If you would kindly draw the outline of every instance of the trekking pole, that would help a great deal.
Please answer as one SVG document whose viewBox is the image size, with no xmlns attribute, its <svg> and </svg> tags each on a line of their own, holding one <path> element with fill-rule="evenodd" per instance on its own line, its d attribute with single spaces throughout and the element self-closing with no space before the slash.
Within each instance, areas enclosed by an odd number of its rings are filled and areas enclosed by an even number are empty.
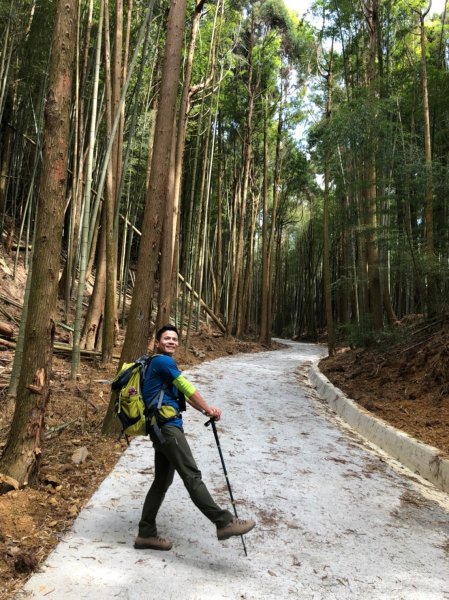
<svg viewBox="0 0 449 600">
<path fill-rule="evenodd" d="M 211 425 L 215 439 L 218 450 L 224 473 L 234 513 L 236 518 L 238 518 L 236 507 L 232 491 L 227 472 L 221 448 L 217 431 L 214 418 L 212 418 L 204 424 L 207 428 L 210 424 Z M 245 555 L 247 557 L 247 551 L 243 536 L 244 534 L 240 535 Z"/>
</svg>

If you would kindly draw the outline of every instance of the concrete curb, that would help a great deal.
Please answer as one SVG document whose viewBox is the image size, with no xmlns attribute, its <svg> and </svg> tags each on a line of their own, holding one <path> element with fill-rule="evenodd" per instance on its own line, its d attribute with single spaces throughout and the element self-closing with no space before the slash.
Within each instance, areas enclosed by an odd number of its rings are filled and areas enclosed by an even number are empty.
<svg viewBox="0 0 449 600">
<path fill-rule="evenodd" d="M 309 379 L 312 385 L 316 389 L 319 396 L 327 401 L 332 409 L 349 425 L 369 441 L 373 443 L 414 472 L 430 482 L 443 491 L 449 493 L 449 460 L 443 457 L 438 449 L 423 443 L 413 438 L 409 435 L 393 427 L 370 413 L 345 396 L 343 392 L 337 388 L 320 372 L 316 363 L 309 370 Z"/>
</svg>

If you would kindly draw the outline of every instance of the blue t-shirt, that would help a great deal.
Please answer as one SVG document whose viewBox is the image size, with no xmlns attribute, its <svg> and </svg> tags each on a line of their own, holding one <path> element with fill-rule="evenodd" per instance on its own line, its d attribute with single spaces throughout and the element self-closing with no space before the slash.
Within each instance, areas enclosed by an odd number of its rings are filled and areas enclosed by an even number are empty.
<svg viewBox="0 0 449 600">
<path fill-rule="evenodd" d="M 173 358 L 167 355 L 155 355 L 152 359 L 146 371 L 142 389 L 142 393 L 145 404 L 150 404 L 154 399 L 158 398 L 162 387 L 165 383 L 163 402 L 163 406 L 172 406 L 180 416 L 176 416 L 165 424 L 182 428 L 182 418 L 179 411 L 178 394 L 178 390 L 173 384 L 173 380 L 180 376 L 181 374 Z"/>
</svg>

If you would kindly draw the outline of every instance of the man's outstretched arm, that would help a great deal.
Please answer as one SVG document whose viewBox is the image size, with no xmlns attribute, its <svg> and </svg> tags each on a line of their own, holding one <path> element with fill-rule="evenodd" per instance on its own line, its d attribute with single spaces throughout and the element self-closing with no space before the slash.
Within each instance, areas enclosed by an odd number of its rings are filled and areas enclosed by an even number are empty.
<svg viewBox="0 0 449 600">
<path fill-rule="evenodd" d="M 186 399 L 193 408 L 217 420 L 221 419 L 221 410 L 218 408 L 209 406 L 199 392 L 184 376 L 180 375 L 173 382 L 177 389 L 183 393 Z"/>
</svg>

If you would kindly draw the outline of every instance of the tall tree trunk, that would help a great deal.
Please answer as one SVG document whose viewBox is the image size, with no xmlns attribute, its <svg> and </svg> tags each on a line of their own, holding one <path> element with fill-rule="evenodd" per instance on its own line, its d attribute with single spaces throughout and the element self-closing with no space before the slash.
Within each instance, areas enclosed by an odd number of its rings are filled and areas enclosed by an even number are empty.
<svg viewBox="0 0 449 600">
<path fill-rule="evenodd" d="M 84 190 L 84 171 L 86 154 L 84 150 L 85 136 L 85 102 L 84 95 L 80 92 L 84 87 L 88 73 L 89 54 L 93 15 L 93 0 L 89 0 L 81 71 L 78 78 L 79 79 L 77 91 L 78 95 L 78 105 L 76 109 L 78 117 L 78 127 L 74 130 L 77 137 L 75 148 L 78 152 L 78 156 L 74 158 L 74 175 L 73 192 L 71 202 L 70 232 L 67 253 L 67 258 L 59 284 L 59 297 L 65 298 L 65 313 L 68 314 L 73 285 L 75 285 L 77 264 L 76 251 L 78 247 L 81 218 L 81 212 Z M 77 63 L 77 73 L 79 68 Z"/>
<path fill-rule="evenodd" d="M 114 48 L 114 54 L 112 64 L 112 110 L 111 114 L 115 116 L 119 108 L 119 104 L 123 80 L 123 68 L 122 64 L 123 44 L 123 0 L 115 0 L 115 25 Z M 114 181 L 115 203 L 119 202 L 117 195 L 121 178 L 122 168 L 122 153 L 123 141 L 121 137 L 123 133 L 123 108 L 121 111 L 119 130 L 119 134 L 115 137 L 113 149 L 111 155 Z"/>
<path fill-rule="evenodd" d="M 157 321 L 157 328 L 169 321 L 173 289 L 173 274 L 175 262 L 175 245 L 181 186 L 183 161 L 187 128 L 192 70 L 196 42 L 204 0 L 198 0 L 196 4 L 193 18 L 189 45 L 186 60 L 182 94 L 179 113 L 178 128 L 174 127 L 174 134 L 170 177 L 172 181 L 169 187 L 169 194 L 164 225 L 164 247 L 162 251 L 162 258 L 160 268 L 160 279 L 159 302 Z"/>
<path fill-rule="evenodd" d="M 367 152 L 366 161 L 364 172 L 365 177 L 366 223 L 367 227 L 366 244 L 366 251 L 368 279 L 369 308 L 372 320 L 372 326 L 376 329 L 381 329 L 383 325 L 383 311 L 380 276 L 377 231 L 377 189 L 374 131 L 372 129 L 370 137 L 371 138 Z M 376 84 L 377 75 L 376 70 L 376 52 L 378 36 L 378 0 L 371 0 L 365 7 L 370 39 L 370 51 L 368 69 L 368 83 L 370 96 L 374 101 L 377 95 Z"/>
<path fill-rule="evenodd" d="M 186 9 L 186 0 L 172 0 L 168 17 L 167 36 L 159 97 L 163 99 L 159 104 L 157 116 L 151 166 L 137 267 L 136 280 L 125 339 L 121 357 L 123 361 L 147 350 L 150 327 L 150 310 L 154 292 L 155 273 L 159 262 L 159 253 L 165 207 L 167 195 L 173 131 L 180 67 Z"/>
<path fill-rule="evenodd" d="M 99 77 L 101 58 L 102 35 L 104 12 L 104 4 L 101 0 L 96 48 L 95 63 L 95 71 L 93 85 L 91 115 L 87 161 L 84 212 L 82 227 L 79 279 L 74 324 L 73 347 L 71 371 L 71 375 L 72 379 L 76 379 L 80 360 L 80 347 L 81 319 L 83 296 L 87 264 L 89 253 L 89 229 L 91 214 L 92 179 L 93 169 L 98 99 Z"/>
<path fill-rule="evenodd" d="M 88 350 L 93 350 L 98 347 L 97 341 L 103 314 L 106 289 L 106 274 L 107 270 L 106 251 L 106 241 L 105 214 L 102 210 L 102 226 L 99 232 L 98 250 L 96 260 L 95 278 L 93 290 L 90 300 L 84 323 L 81 339 L 81 347 Z"/>
<path fill-rule="evenodd" d="M 238 289 L 241 277 L 243 265 L 244 241 L 244 234 L 246 222 L 246 212 L 248 188 L 252 154 L 253 118 L 255 98 L 255 87 L 253 79 L 253 54 L 254 21 L 252 16 L 248 53 L 248 81 L 247 85 L 248 95 L 248 107 L 246 117 L 246 134 L 244 142 L 243 159 L 243 168 L 241 194 L 239 205 L 239 224 L 237 244 L 237 251 L 233 275 L 226 328 L 226 337 L 230 337 L 233 331 L 234 326 Z"/>
<path fill-rule="evenodd" d="M 115 0 L 115 25 L 114 58 L 112 64 L 111 99 L 111 119 L 108 125 L 110 138 L 113 134 L 113 121 L 120 113 L 120 119 L 118 127 L 118 134 L 114 136 L 114 140 L 111 154 L 110 167 L 111 171 L 108 170 L 108 181 L 107 188 L 111 190 L 111 199 L 107 202 L 106 217 L 106 229 L 108 234 L 106 238 L 106 256 L 108 267 L 106 281 L 106 291 L 103 330 L 102 355 L 102 363 L 107 364 L 111 362 L 115 338 L 118 333 L 117 304 L 116 286 L 117 282 L 118 230 L 118 221 L 116 217 L 120 203 L 120 197 L 119 192 L 121 188 L 124 121 L 124 103 L 120 104 L 121 95 L 127 69 L 127 64 L 122 66 L 123 42 L 123 0 Z M 129 22 L 128 28 L 127 41 L 129 38 Z"/>
<path fill-rule="evenodd" d="M 213 142 L 210 137 L 213 137 L 212 118 L 212 110 L 207 111 L 206 136 L 203 145 L 204 150 L 202 155 L 201 176 L 201 180 L 199 192 L 199 205 L 197 222 L 195 235 L 194 252 L 195 257 L 192 272 L 192 281 L 199 298 L 202 294 L 202 290 L 204 267 L 204 245 L 207 234 L 208 212 L 208 173 L 210 161 L 209 158 L 213 153 Z M 186 337 L 186 347 L 188 347 L 190 336 L 195 296 L 191 293 L 191 300 L 189 308 L 188 331 Z M 201 306 L 197 301 L 196 322 L 196 328 L 198 331 Z"/>
<path fill-rule="evenodd" d="M 223 229 L 223 220 L 222 216 L 223 208 L 223 175 L 224 165 L 221 114 L 218 114 L 218 129 L 217 182 L 217 223 L 216 228 L 217 242 L 216 275 L 216 289 L 213 307 L 214 312 L 219 316 L 221 312 L 221 294 L 223 282 L 223 251 L 222 247 Z"/>
<path fill-rule="evenodd" d="M 0 471 L 17 480 L 20 486 L 32 482 L 38 471 L 40 462 L 46 406 L 48 401 L 54 334 L 61 243 L 64 215 L 68 153 L 72 79 L 76 40 L 76 24 L 78 9 L 78 0 L 57 0 L 55 8 L 56 15 L 50 59 L 43 145 L 42 171 L 39 188 L 34 257 L 25 337 L 27 341 L 24 350 L 19 382 L 15 412 L 8 440 L 0 462 Z"/>
<path fill-rule="evenodd" d="M 172 0 L 168 17 L 167 35 L 159 96 L 163 101 L 159 103 L 156 124 L 156 128 L 142 230 L 142 237 L 140 241 L 136 278 L 126 333 L 121 356 L 121 363 L 147 351 L 150 331 L 150 316 L 154 290 L 155 276 L 159 261 L 159 254 L 167 193 L 173 134 L 173 129 L 180 68 L 186 9 L 186 0 Z M 113 402 L 110 403 L 103 425 L 103 432 L 107 433 L 113 429 Z"/>
<path fill-rule="evenodd" d="M 107 265 L 105 298 L 103 322 L 102 363 L 107 365 L 112 359 L 116 318 L 117 245 L 114 229 L 116 202 L 117 180 L 118 138 L 114 137 L 113 143 L 107 166 L 105 199 L 104 206 L 105 217 L 103 221 L 106 229 L 106 241 L 105 248 Z M 105 0 L 105 43 L 106 91 L 106 130 L 108 140 L 112 135 L 112 125 L 113 119 L 116 114 L 120 95 L 122 38 L 122 0 L 116 0 L 116 30 L 114 67 L 114 82 L 112 78 L 110 40 L 109 13 L 108 0 Z M 120 43 L 119 49 L 116 44 Z"/>
<path fill-rule="evenodd" d="M 253 191 L 252 197 L 250 223 L 249 221 L 250 230 L 248 236 L 248 248 L 245 272 L 244 281 L 242 287 L 242 299 L 238 315 L 237 326 L 237 337 L 239 337 L 249 329 L 251 329 L 254 323 L 252 310 L 253 308 L 253 298 L 254 254 L 255 240 L 256 222 L 259 211 L 260 196 Z"/>
<path fill-rule="evenodd" d="M 262 261 L 261 284 L 261 302 L 260 323 L 259 342 L 269 346 L 271 342 L 271 332 L 268 331 L 268 308 L 269 280 L 270 274 L 268 268 L 268 175 L 268 97 L 265 98 L 264 117 L 263 154 L 263 180 L 262 203 Z"/>
<path fill-rule="evenodd" d="M 159 282 L 158 309 L 156 321 L 156 330 L 169 322 L 170 318 L 172 299 L 172 273 L 174 261 L 175 238 L 177 222 L 177 206 L 175 207 L 174 189 L 175 185 L 175 168 L 176 146 L 176 129 L 174 126 L 173 131 L 172 147 L 167 189 L 167 198 L 165 209 L 161 247 L 161 253 L 159 267 Z"/>
<path fill-rule="evenodd" d="M 335 339 L 332 301 L 330 259 L 329 260 L 330 250 L 329 211 L 329 194 L 330 172 L 330 159 L 329 152 L 326 148 L 324 160 L 324 188 L 323 211 L 323 280 L 328 346 L 328 351 L 330 356 L 334 355 L 335 351 Z M 326 81 L 326 107 L 325 114 L 326 122 L 329 123 L 331 118 L 332 71 L 333 55 L 333 39 L 332 39 L 329 62 L 329 64 L 324 76 Z"/>
<path fill-rule="evenodd" d="M 425 190 L 425 232 L 426 252 L 428 268 L 428 283 L 426 293 L 427 312 L 429 316 L 433 316 L 437 313 L 439 301 L 437 275 L 434 271 L 434 239 L 433 206 L 433 188 L 432 165 L 432 147 L 430 127 L 430 117 L 428 91 L 427 64 L 426 53 L 426 45 L 424 21 L 431 8 L 431 1 L 429 1 L 428 9 L 424 12 L 419 12 L 420 28 L 421 70 L 422 97 L 423 113 L 424 137 L 426 175 Z"/>
<path fill-rule="evenodd" d="M 434 247 L 433 234 L 433 197 L 432 164 L 431 140 L 430 129 L 430 118 L 428 92 L 427 67 L 424 20 L 429 11 L 432 3 L 430 1 L 427 11 L 419 14 L 420 24 L 421 71 L 422 96 L 424 129 L 424 143 L 425 151 L 426 173 L 425 204 L 426 245 L 426 251 L 429 256 L 433 256 Z"/>
<path fill-rule="evenodd" d="M 287 92 L 288 81 L 284 78 L 284 89 L 280 99 L 279 108 L 277 133 L 274 172 L 272 191 L 271 231 L 268 240 L 267 254 L 268 260 L 267 266 L 268 272 L 267 309 L 267 330 L 271 340 L 273 309 L 273 300 L 274 296 L 273 289 L 272 267 L 273 263 L 274 245 L 277 232 L 276 229 L 278 225 L 278 213 L 281 165 L 282 160 L 281 155 L 281 144 L 283 128 L 283 122 L 284 104 Z M 273 287 L 276 289 L 276 282 Z"/>
</svg>

